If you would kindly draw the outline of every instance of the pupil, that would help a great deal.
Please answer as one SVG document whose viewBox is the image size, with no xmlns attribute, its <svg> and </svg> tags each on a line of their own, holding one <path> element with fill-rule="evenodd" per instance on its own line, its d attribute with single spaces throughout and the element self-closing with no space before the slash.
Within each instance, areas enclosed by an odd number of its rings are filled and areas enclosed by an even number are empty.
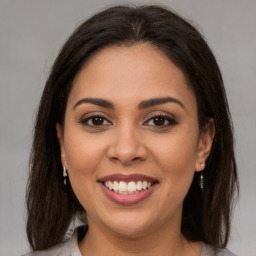
<svg viewBox="0 0 256 256">
<path fill-rule="evenodd" d="M 102 125 L 103 123 L 103 118 L 99 117 L 95 117 L 92 119 L 92 123 L 95 125 Z"/>
<path fill-rule="evenodd" d="M 160 125 L 164 125 L 165 121 L 165 118 L 161 117 L 156 117 L 154 120 L 154 124 L 160 126 Z"/>
</svg>

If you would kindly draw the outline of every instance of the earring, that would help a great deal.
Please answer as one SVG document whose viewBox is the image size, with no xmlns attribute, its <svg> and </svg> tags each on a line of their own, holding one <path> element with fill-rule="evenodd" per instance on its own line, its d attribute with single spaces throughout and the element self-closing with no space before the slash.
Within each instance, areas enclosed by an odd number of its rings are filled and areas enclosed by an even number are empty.
<svg viewBox="0 0 256 256">
<path fill-rule="evenodd" d="M 65 166 L 63 166 L 63 172 L 64 182 L 63 180 L 64 184 L 65 186 L 67 183 L 66 179 L 68 175 L 67 171 Z"/>
<path fill-rule="evenodd" d="M 204 177 L 203 172 L 201 172 L 199 178 L 199 185 L 201 189 L 202 192 L 204 189 Z"/>
<path fill-rule="evenodd" d="M 201 167 L 205 167 L 205 166 L 204 162 L 201 162 L 200 165 Z"/>
</svg>

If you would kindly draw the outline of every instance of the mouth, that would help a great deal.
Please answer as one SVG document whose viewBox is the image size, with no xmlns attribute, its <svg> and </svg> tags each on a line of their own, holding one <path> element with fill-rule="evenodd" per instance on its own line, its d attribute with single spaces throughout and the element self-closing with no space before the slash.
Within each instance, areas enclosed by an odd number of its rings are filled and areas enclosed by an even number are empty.
<svg viewBox="0 0 256 256">
<path fill-rule="evenodd" d="M 158 180 L 148 176 L 135 174 L 131 175 L 125 175 L 119 174 L 121 175 L 112 175 L 106 176 L 98 180 L 106 196 L 113 201 L 119 204 L 134 204 L 139 202 L 145 199 L 150 196 L 157 184 L 159 183 Z"/>
<path fill-rule="evenodd" d="M 110 190 L 114 191 L 115 193 L 122 194 L 135 194 L 148 189 L 156 183 L 152 182 L 148 182 L 145 180 L 141 180 L 139 181 L 131 181 L 127 182 L 123 181 L 113 181 L 115 182 L 110 181 L 106 181 L 103 183 L 105 187 L 106 187 Z"/>
</svg>

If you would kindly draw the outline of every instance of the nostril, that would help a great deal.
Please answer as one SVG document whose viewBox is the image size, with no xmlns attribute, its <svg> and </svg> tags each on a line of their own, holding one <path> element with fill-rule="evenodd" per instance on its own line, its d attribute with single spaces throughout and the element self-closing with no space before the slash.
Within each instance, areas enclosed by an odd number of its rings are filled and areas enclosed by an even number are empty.
<svg viewBox="0 0 256 256">
<path fill-rule="evenodd" d="M 119 160 L 118 157 L 111 157 L 111 160 L 115 160 L 113 161 Z"/>
<path fill-rule="evenodd" d="M 108 148 L 106 156 L 108 157 L 108 159 L 114 162 L 120 161 L 121 163 L 125 164 L 125 165 L 133 163 L 146 159 L 146 154 L 147 156 L 146 149 L 140 144 L 136 145 L 134 144 L 121 142 L 118 144 L 113 144 Z"/>
<path fill-rule="evenodd" d="M 132 161 L 140 160 L 142 158 L 138 157 L 135 157 Z"/>
</svg>

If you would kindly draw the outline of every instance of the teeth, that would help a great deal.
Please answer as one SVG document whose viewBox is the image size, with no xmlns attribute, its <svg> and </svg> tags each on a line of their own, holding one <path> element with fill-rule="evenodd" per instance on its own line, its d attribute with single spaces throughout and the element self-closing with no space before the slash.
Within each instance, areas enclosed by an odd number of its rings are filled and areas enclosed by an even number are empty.
<svg viewBox="0 0 256 256">
<path fill-rule="evenodd" d="M 114 181 L 113 186 L 113 190 L 115 191 L 119 191 L 119 185 L 117 181 Z M 111 181 L 108 182 L 111 183 Z M 109 188 L 109 187 L 108 186 L 108 188 Z"/>
<path fill-rule="evenodd" d="M 145 181 L 143 181 L 142 186 L 144 190 L 147 189 L 147 182 Z"/>
<path fill-rule="evenodd" d="M 112 190 L 113 189 L 113 185 L 112 182 L 108 181 L 108 188 Z"/>
<path fill-rule="evenodd" d="M 130 181 L 132 182 L 129 182 L 127 188 L 128 192 L 132 192 L 136 191 L 136 189 L 137 187 L 135 182 L 134 181 Z"/>
<path fill-rule="evenodd" d="M 128 182 L 128 183 L 123 181 L 117 182 L 118 181 L 111 182 L 113 181 L 107 181 L 103 183 L 105 184 L 104 185 L 111 190 L 113 190 L 117 193 L 122 194 L 132 194 L 137 193 L 142 190 L 145 190 L 149 188 L 153 185 L 153 183 L 145 181 L 137 181 L 139 182 L 132 181 Z"/>
<path fill-rule="evenodd" d="M 137 184 L 137 189 L 138 191 L 142 190 L 142 181 L 138 181 Z"/>
<path fill-rule="evenodd" d="M 120 182 L 119 183 L 119 191 L 126 192 L 127 190 L 127 183 L 122 181 Z"/>
</svg>

